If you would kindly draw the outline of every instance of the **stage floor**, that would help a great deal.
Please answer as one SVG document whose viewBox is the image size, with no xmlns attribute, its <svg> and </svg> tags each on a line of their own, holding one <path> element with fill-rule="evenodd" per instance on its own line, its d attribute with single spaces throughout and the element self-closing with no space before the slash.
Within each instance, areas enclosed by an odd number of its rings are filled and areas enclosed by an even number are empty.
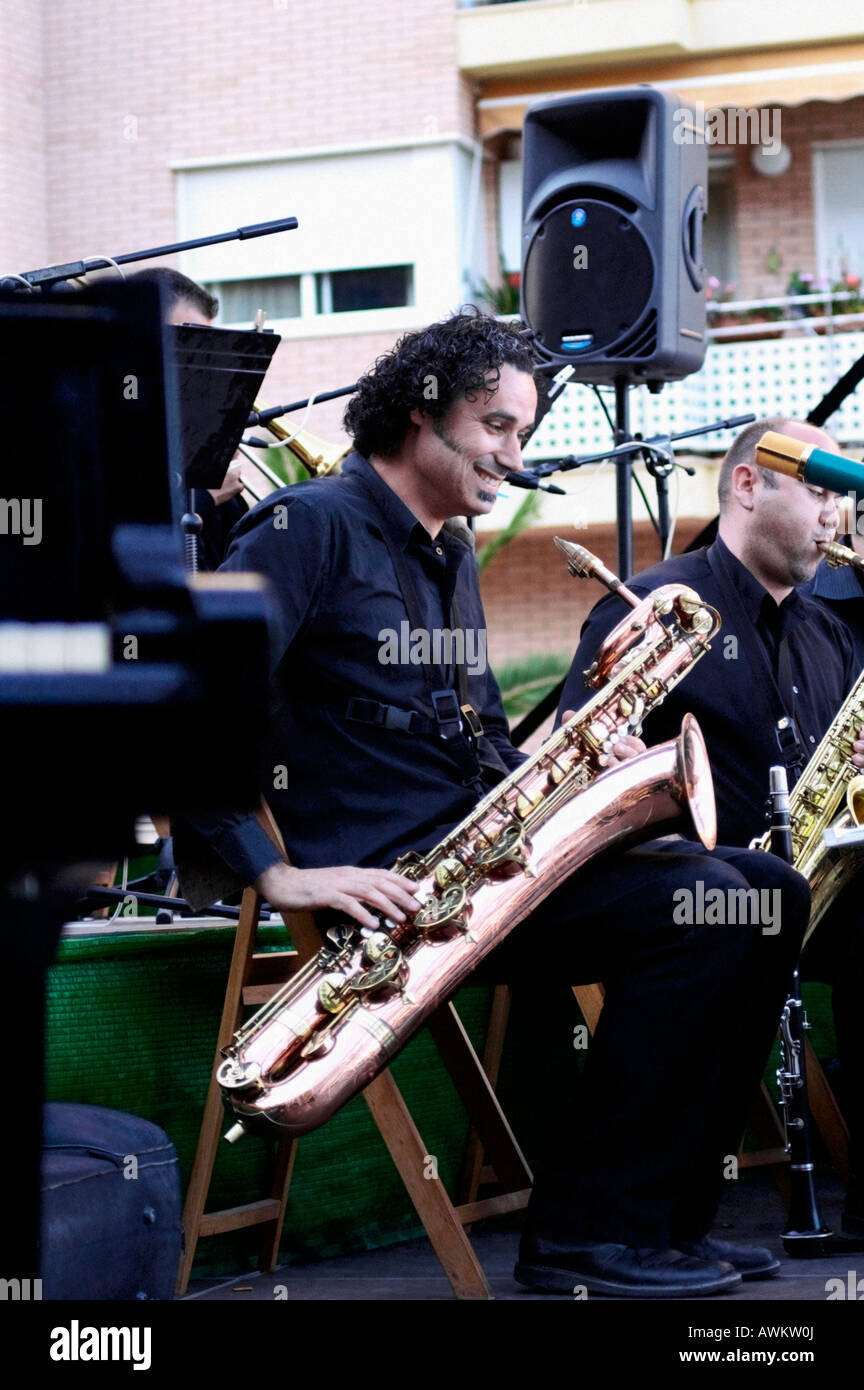
<svg viewBox="0 0 864 1390">
<path fill-rule="evenodd" d="M 282 1266 L 272 1273 L 193 1281 L 184 1300 L 251 1302 L 284 1299 L 291 1301 L 429 1301 L 453 1299 L 452 1291 L 427 1240 L 417 1240 L 384 1249 L 312 1263 Z M 723 1295 L 721 1302 L 827 1301 L 827 1280 L 840 1277 L 846 1285 L 849 1271 L 864 1270 L 864 1250 L 818 1259 L 789 1259 L 784 1253 L 780 1236 L 785 1214 L 777 1189 L 767 1174 L 750 1172 L 733 1185 L 723 1202 L 713 1233 L 719 1238 L 767 1246 L 783 1261 L 779 1274 L 769 1280 L 745 1282 L 736 1293 Z M 528 1300 L 557 1301 L 555 1297 L 522 1289 L 512 1277 L 520 1237 L 514 1224 L 506 1229 L 491 1222 L 476 1227 L 470 1238 L 497 1300 Z M 818 1192 L 823 1221 L 839 1233 L 844 1186 L 834 1179 L 819 1179 Z M 590 1301 L 619 1302 L 590 1295 Z M 713 1299 L 683 1300 L 707 1305 Z"/>
</svg>

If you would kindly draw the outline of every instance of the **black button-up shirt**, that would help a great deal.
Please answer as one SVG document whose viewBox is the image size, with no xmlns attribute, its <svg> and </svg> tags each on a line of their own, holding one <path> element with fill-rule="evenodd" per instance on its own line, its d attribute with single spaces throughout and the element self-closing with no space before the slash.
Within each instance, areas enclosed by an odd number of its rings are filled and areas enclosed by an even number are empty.
<svg viewBox="0 0 864 1390">
<path fill-rule="evenodd" d="M 484 790 L 525 757 L 513 748 L 497 685 L 486 663 L 485 621 L 471 546 L 445 528 L 434 540 L 365 458 L 353 453 L 339 477 L 311 480 L 279 491 L 260 504 L 235 528 L 223 570 L 259 572 L 270 580 L 277 600 L 272 645 L 271 783 L 261 788 L 283 832 L 291 860 L 303 868 L 340 864 L 389 864 L 405 849 L 427 849 L 466 814 Z M 437 732 L 418 733 L 357 722 L 348 717 L 352 699 L 414 712 L 426 721 L 434 715 L 429 691 L 455 686 L 454 669 L 444 648 L 430 647 L 430 670 L 410 658 L 414 631 L 383 530 L 386 526 L 391 546 L 398 547 L 417 604 L 418 626 L 431 633 L 460 627 L 467 634 L 464 691 L 486 730 L 479 751 L 487 770 L 482 774 L 468 738 L 443 739 Z M 279 857 L 253 817 L 195 817 L 195 826 L 244 880 L 251 881 Z"/>
<path fill-rule="evenodd" d="M 744 845 L 766 828 L 764 810 L 769 788 L 769 767 L 784 762 L 776 733 L 778 719 L 792 715 L 797 726 L 804 759 L 808 761 L 858 674 L 851 639 L 843 623 L 795 589 L 779 606 L 719 537 L 710 548 L 675 557 L 642 573 L 628 584 L 640 597 L 663 584 L 680 583 L 690 586 L 721 614 L 722 626 L 704 655 L 644 723 L 644 737 L 649 746 L 678 735 L 684 713 L 694 713 L 704 734 L 710 759 L 717 803 L 719 844 Z M 610 595 L 595 606 L 585 623 L 559 709 L 579 709 L 590 693 L 582 679 L 604 637 L 627 615 L 621 600 Z"/>
</svg>

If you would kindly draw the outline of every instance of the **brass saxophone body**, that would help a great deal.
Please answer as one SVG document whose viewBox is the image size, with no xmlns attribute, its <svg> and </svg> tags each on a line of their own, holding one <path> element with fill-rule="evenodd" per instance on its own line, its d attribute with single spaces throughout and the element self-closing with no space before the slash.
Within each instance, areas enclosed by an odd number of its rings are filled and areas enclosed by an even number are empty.
<svg viewBox="0 0 864 1390">
<path fill-rule="evenodd" d="M 842 836 L 842 831 L 856 828 L 864 818 L 864 779 L 851 761 L 853 743 L 864 721 L 864 676 L 862 672 L 789 795 L 794 867 L 809 881 L 811 895 L 811 913 L 803 945 L 807 943 L 842 888 L 864 865 L 864 851 L 861 847 L 829 848 L 824 844 L 824 833 L 830 829 Z M 862 565 L 861 557 L 847 547 L 827 541 L 821 546 L 831 566 L 845 564 Z M 751 848 L 768 851 L 770 847 L 770 833 L 751 842 Z"/>
<path fill-rule="evenodd" d="M 713 787 L 702 735 L 694 718 L 686 715 L 679 737 L 611 768 L 615 738 L 640 730 L 642 721 L 703 653 L 719 625 L 719 616 L 686 587 L 671 584 L 641 600 L 628 596 L 635 609 L 606 639 L 587 679 L 601 690 L 535 754 L 494 788 L 429 853 L 403 855 L 393 868 L 411 882 L 422 907 L 404 924 L 385 920 L 376 932 L 347 922 L 332 929 L 318 955 L 236 1034 L 217 1070 L 217 1080 L 243 1126 L 228 1135 L 233 1139 L 246 1129 L 299 1136 L 323 1123 L 382 1070 L 424 1021 L 503 938 L 588 859 L 610 846 L 648 837 L 653 826 L 689 812 L 700 838 L 710 849 L 717 839 Z M 581 548 L 560 542 L 574 571 L 588 557 Z"/>
</svg>

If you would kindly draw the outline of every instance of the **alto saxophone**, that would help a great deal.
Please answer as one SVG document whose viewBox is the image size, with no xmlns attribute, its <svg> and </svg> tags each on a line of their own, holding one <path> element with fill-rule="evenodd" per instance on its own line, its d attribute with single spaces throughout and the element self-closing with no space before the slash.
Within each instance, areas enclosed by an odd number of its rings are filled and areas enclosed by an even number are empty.
<svg viewBox="0 0 864 1390">
<path fill-rule="evenodd" d="M 345 922 L 329 930 L 322 950 L 236 1033 L 217 1070 L 217 1082 L 241 1122 L 226 1135 L 232 1142 L 248 1129 L 299 1136 L 326 1121 L 385 1067 L 430 1014 L 454 992 L 467 974 L 560 884 L 591 857 L 615 844 L 646 837 L 652 826 L 689 812 L 702 842 L 711 849 L 717 838 L 713 788 L 704 742 L 694 717 L 686 715 L 678 738 L 612 767 L 614 742 L 624 733 L 638 733 L 645 717 L 705 651 L 720 622 L 718 614 L 684 585 L 666 585 L 640 601 L 583 548 L 559 541 L 573 573 L 595 574 L 633 605 L 633 612 L 607 636 L 586 679 L 599 692 L 531 757 L 493 789 L 428 854 L 405 854 L 393 867 L 410 882 L 422 906 L 403 924 L 384 919 L 378 931 Z"/>
<path fill-rule="evenodd" d="M 861 847 L 829 848 L 824 841 L 825 832 L 831 828 L 836 836 L 861 824 L 864 814 L 864 779 L 851 761 L 852 745 L 864 721 L 864 676 L 862 672 L 789 795 L 793 855 L 792 864 L 809 882 L 811 894 L 811 911 L 803 946 L 807 943 L 842 888 L 864 864 L 864 851 Z M 820 545 L 833 568 L 845 563 L 864 569 L 864 561 L 851 549 L 833 542 L 825 542 Z M 751 842 L 751 849 L 770 850 L 769 833 Z"/>
</svg>

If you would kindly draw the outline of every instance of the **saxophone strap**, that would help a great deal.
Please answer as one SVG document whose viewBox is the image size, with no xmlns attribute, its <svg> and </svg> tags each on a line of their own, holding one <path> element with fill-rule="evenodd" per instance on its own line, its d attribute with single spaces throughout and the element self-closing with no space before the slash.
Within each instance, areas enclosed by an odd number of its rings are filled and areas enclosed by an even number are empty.
<svg viewBox="0 0 864 1390">
<path fill-rule="evenodd" d="M 456 751 L 461 743 L 469 761 L 472 777 L 479 776 L 480 768 L 477 752 L 477 741 L 483 734 L 481 719 L 469 702 L 466 670 L 463 663 L 453 662 L 449 668 L 428 662 L 421 662 L 426 699 L 432 715 L 380 702 L 361 695 L 348 695 L 346 704 L 339 710 L 351 722 L 397 731 L 444 738 Z M 404 552 L 390 534 L 385 516 L 373 492 L 358 475 L 352 478 L 372 504 L 378 516 L 378 531 L 388 551 L 409 622 L 412 630 L 425 630 L 424 618 Z M 451 629 L 461 627 L 461 612 L 454 592 L 456 571 L 447 571 L 450 590 L 448 595 L 434 578 L 442 603 L 442 612 Z"/>
</svg>

